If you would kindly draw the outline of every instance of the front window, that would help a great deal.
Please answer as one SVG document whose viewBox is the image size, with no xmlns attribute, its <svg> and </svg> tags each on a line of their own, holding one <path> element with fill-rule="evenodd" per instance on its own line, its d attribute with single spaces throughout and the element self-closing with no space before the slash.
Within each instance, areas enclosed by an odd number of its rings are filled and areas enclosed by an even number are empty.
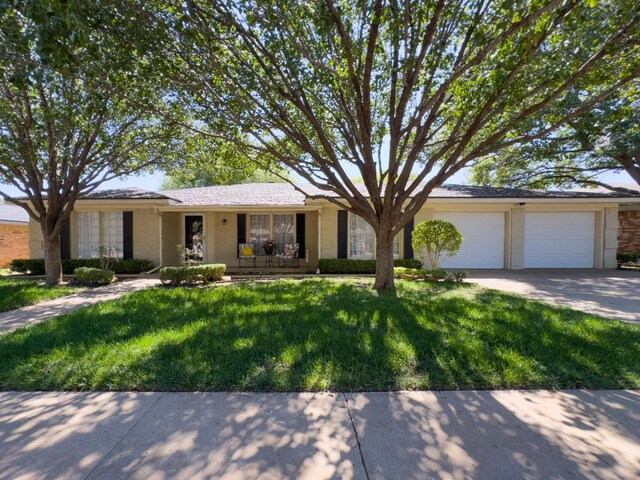
<svg viewBox="0 0 640 480">
<path fill-rule="evenodd" d="M 99 258 L 101 253 L 114 258 L 123 258 L 123 212 L 107 212 L 89 211 L 89 212 L 77 212 L 77 257 L 82 259 L 95 258 Z"/>
<path fill-rule="evenodd" d="M 270 215 L 261 215 L 250 215 L 249 230 L 249 243 L 253 244 L 254 251 L 256 255 L 263 255 L 264 253 L 262 246 L 265 241 L 271 240 L 270 219 Z"/>
<path fill-rule="evenodd" d="M 375 235 L 372 227 L 362 218 L 350 212 L 349 235 L 349 258 L 356 259 L 375 259 Z M 393 240 L 392 249 L 394 259 L 400 258 L 400 236 L 396 235 Z"/>
<path fill-rule="evenodd" d="M 374 259 L 374 233 L 372 227 L 362 218 L 354 214 L 350 214 L 350 231 L 349 254 L 349 258 L 358 259 Z"/>
<path fill-rule="evenodd" d="M 105 248 L 105 254 L 113 258 L 122 258 L 123 254 L 123 217 L 122 212 L 102 212 L 102 219 L 101 229 L 102 235 L 102 242 Z"/>
<path fill-rule="evenodd" d="M 294 215 L 290 214 L 278 214 L 273 216 L 273 239 L 278 248 L 282 249 L 284 245 L 294 243 Z"/>
<path fill-rule="evenodd" d="M 263 246 L 264 242 L 272 239 L 275 245 L 276 252 L 283 252 L 285 244 L 290 244 L 295 242 L 295 216 L 292 214 L 251 214 L 249 217 L 249 230 L 248 241 L 252 244 L 257 255 L 264 255 L 265 253 Z"/>
<path fill-rule="evenodd" d="M 99 212 L 78 212 L 77 217 L 77 221 L 78 225 L 77 229 L 78 235 L 78 251 L 77 256 L 82 259 L 91 258 L 97 258 L 98 256 L 97 246 L 99 242 Z"/>
</svg>

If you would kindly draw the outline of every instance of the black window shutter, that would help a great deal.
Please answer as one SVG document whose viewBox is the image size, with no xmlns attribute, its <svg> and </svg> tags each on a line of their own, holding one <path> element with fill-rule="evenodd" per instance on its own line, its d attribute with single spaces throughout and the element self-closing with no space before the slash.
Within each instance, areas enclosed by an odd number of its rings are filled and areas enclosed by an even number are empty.
<svg viewBox="0 0 640 480">
<path fill-rule="evenodd" d="M 237 244 L 246 243 L 246 214 L 237 214 Z M 239 256 L 239 250 L 240 249 L 236 248 L 236 255 Z"/>
<path fill-rule="evenodd" d="M 125 211 L 121 214 L 123 215 L 123 259 L 129 259 L 133 258 L 133 211 Z"/>
<path fill-rule="evenodd" d="M 61 259 L 71 259 L 70 240 L 70 223 L 68 217 L 62 224 L 60 235 L 61 253 Z"/>
<path fill-rule="evenodd" d="M 414 227 L 414 220 L 413 218 L 404 226 L 404 259 L 414 259 L 414 254 L 412 246 L 412 234 Z"/>
<path fill-rule="evenodd" d="M 337 246 L 337 258 L 347 258 L 348 254 L 348 212 L 345 210 L 338 211 Z"/>
<path fill-rule="evenodd" d="M 296 213 L 296 241 L 299 245 L 299 258 L 305 258 L 306 253 L 305 238 L 305 213 Z"/>
</svg>

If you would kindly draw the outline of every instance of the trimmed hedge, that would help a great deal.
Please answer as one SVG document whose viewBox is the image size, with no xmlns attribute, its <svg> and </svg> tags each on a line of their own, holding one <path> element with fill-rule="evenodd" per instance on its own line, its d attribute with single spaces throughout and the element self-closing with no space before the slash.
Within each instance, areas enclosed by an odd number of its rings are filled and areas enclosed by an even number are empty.
<svg viewBox="0 0 640 480">
<path fill-rule="evenodd" d="M 137 274 L 151 270 L 154 266 L 153 262 L 145 259 L 117 259 L 111 269 L 117 274 Z M 18 272 L 25 273 L 29 272 L 32 275 L 45 275 L 45 270 L 44 259 L 15 259 L 11 261 L 11 270 Z M 62 270 L 63 274 L 72 274 L 77 268 L 84 267 L 99 269 L 100 265 L 99 259 L 62 259 Z"/>
<path fill-rule="evenodd" d="M 627 252 L 625 253 L 621 253 L 617 254 L 617 262 L 619 266 L 630 263 L 640 263 L 640 253 L 635 253 Z"/>
<path fill-rule="evenodd" d="M 160 270 L 160 279 L 163 284 L 176 284 L 174 285 L 185 284 L 192 285 L 201 282 L 220 281 L 226 270 L 226 264 L 205 264 L 203 265 L 177 267 L 165 267 Z"/>
<path fill-rule="evenodd" d="M 114 271 L 106 270 L 102 270 L 97 268 L 85 267 L 77 267 L 74 272 L 77 280 L 84 283 L 89 283 L 108 284 L 114 281 L 115 275 Z"/>
<path fill-rule="evenodd" d="M 376 260 L 340 259 L 320 259 L 318 262 L 318 268 L 322 274 L 374 274 L 376 269 Z M 395 267 L 408 268 L 421 268 L 422 264 L 419 260 L 411 259 L 397 259 L 393 261 Z"/>
</svg>

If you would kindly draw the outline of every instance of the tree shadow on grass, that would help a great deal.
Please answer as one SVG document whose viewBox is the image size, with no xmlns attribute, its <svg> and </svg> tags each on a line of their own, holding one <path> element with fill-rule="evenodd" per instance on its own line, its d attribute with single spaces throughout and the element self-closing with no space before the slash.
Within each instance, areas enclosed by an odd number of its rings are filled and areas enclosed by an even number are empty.
<svg viewBox="0 0 640 480">
<path fill-rule="evenodd" d="M 226 390 L 267 391 L 330 390 L 363 390 L 569 387 L 634 388 L 640 384 L 640 329 L 631 325 L 599 321 L 583 314 L 492 291 L 478 291 L 469 286 L 400 284 L 397 295 L 375 294 L 366 282 L 308 280 L 252 284 L 208 290 L 197 289 L 151 290 L 135 293 L 118 301 L 96 306 L 0 338 L 0 387 L 5 389 Z"/>
</svg>

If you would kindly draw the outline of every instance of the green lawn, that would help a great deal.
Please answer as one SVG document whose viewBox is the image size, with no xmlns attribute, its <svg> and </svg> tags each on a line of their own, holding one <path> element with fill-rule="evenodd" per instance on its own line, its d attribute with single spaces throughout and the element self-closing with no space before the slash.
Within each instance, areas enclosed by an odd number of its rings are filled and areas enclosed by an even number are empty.
<svg viewBox="0 0 640 480">
<path fill-rule="evenodd" d="M 564 308 L 558 308 L 516 296 L 467 285 L 399 283 L 397 295 L 376 295 L 369 279 L 284 281 L 213 288 L 160 288 L 129 294 L 121 299 L 87 308 L 54 320 L 0 337 L 0 389 L 126 390 L 239 390 L 262 391 L 529 388 L 640 388 L 640 326 L 605 320 Z"/>
<path fill-rule="evenodd" d="M 0 278 L 0 313 L 36 303 L 41 301 L 53 299 L 71 294 L 79 290 L 77 287 L 63 286 L 47 286 L 43 281 L 22 279 L 18 279 Z"/>
</svg>

